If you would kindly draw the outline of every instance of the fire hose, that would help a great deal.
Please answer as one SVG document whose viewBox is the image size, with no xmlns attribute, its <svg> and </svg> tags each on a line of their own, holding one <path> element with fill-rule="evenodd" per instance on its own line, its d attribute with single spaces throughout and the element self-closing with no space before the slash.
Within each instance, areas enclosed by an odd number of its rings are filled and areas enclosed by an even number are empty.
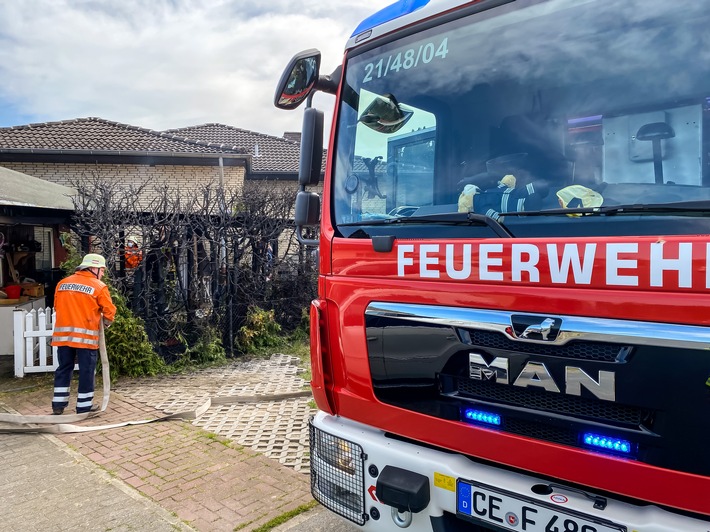
<svg viewBox="0 0 710 532">
<path fill-rule="evenodd" d="M 310 391 L 303 391 L 269 395 L 241 396 L 220 396 L 210 397 L 203 403 L 193 410 L 179 412 L 151 419 L 120 422 L 111 424 L 87 426 L 74 425 L 74 423 L 98 416 L 105 411 L 109 403 L 110 393 L 110 379 L 109 364 L 105 341 L 104 328 L 102 323 L 100 328 L 99 349 L 102 371 L 103 391 L 102 403 L 99 411 L 77 414 L 47 415 L 27 415 L 0 413 L 0 433 L 76 433 L 103 430 L 132 425 L 137 425 L 172 420 L 193 420 L 198 418 L 214 405 L 245 403 L 296 398 L 310 395 Z M 11 426 L 2 426 L 3 423 Z"/>
</svg>

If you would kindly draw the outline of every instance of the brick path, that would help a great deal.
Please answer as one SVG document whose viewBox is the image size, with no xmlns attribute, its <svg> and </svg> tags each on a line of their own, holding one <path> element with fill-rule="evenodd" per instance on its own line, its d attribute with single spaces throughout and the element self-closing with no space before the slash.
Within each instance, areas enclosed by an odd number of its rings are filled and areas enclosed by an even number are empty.
<svg viewBox="0 0 710 532">
<path fill-rule="evenodd" d="M 58 439 L 102 468 L 118 480 L 122 481 L 200 531 L 252 530 L 274 518 L 311 501 L 308 476 L 224 437 L 184 421 L 167 421 L 91 432 L 56 435 Z M 81 425 L 99 425 L 122 421 L 148 419 L 161 416 L 165 412 L 129 396 L 133 392 L 139 397 L 141 386 L 132 380 L 129 385 L 116 387 L 120 392 L 112 392 L 108 411 L 97 418 L 85 421 Z M 47 413 L 52 384 L 47 381 L 35 390 L 12 393 L 0 393 L 0 402 L 23 414 Z M 178 379 L 180 386 L 166 386 L 163 396 L 186 397 L 199 388 L 199 378 L 195 389 L 185 385 L 186 379 Z M 267 381 L 274 376 L 266 373 L 240 389 L 247 393 L 261 379 Z M 167 379 L 145 380 L 155 388 Z M 300 431 L 306 427 L 296 427 L 297 439 L 301 440 Z M 205 378 L 214 383 L 213 375 Z M 232 378 L 230 386 L 237 384 Z M 209 411 L 211 420 L 215 412 Z M 33 438 L 41 436 L 22 435 Z"/>
<path fill-rule="evenodd" d="M 0 531 L 90 530 L 173 532 L 177 530 L 193 530 L 181 522 L 179 518 L 126 486 L 53 437 L 27 434 L 2 434 L 0 438 L 0 476 L 2 488 L 0 492 L 0 507 L 2 511 Z"/>
</svg>

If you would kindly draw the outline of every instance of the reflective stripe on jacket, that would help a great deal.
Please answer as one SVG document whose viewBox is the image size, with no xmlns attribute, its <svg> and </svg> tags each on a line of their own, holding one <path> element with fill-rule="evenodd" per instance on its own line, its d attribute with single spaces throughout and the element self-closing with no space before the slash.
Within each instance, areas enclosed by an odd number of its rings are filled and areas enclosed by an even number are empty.
<svg viewBox="0 0 710 532">
<path fill-rule="evenodd" d="M 54 304 L 56 320 L 52 338 L 52 346 L 67 346 L 86 349 L 98 349 L 100 321 L 102 317 L 112 321 L 116 313 L 116 308 L 111 299 L 108 288 L 105 283 L 96 278 L 92 272 L 82 269 L 62 280 L 57 286 L 55 293 Z"/>
</svg>

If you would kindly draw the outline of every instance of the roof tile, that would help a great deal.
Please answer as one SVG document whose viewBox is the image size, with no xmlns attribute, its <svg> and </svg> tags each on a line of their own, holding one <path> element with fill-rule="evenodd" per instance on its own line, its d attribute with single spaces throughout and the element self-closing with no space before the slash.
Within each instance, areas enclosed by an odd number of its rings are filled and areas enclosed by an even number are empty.
<svg viewBox="0 0 710 532">
<path fill-rule="evenodd" d="M 94 117 L 0 128 L 0 150 L 30 149 L 37 150 L 64 150 L 175 153 L 205 153 L 246 154 L 248 150 L 233 144 L 214 145 L 209 143 L 200 143 L 170 133 L 156 131 Z"/>
<path fill-rule="evenodd" d="M 177 153 L 184 154 L 197 153 L 232 154 L 239 155 L 250 154 L 254 172 L 297 173 L 300 155 L 300 142 L 217 123 L 212 123 L 162 131 L 158 131 L 95 117 L 75 119 L 0 128 L 0 151 L 27 150 L 38 152 L 45 150 L 110 152 L 141 153 Z"/>
<path fill-rule="evenodd" d="M 288 139 L 255 132 L 217 123 L 209 123 L 201 125 L 167 130 L 165 133 L 181 136 L 189 134 L 189 138 L 198 139 L 215 144 L 240 146 L 252 155 L 252 169 L 257 172 L 297 172 L 300 154 L 300 143 Z"/>
</svg>

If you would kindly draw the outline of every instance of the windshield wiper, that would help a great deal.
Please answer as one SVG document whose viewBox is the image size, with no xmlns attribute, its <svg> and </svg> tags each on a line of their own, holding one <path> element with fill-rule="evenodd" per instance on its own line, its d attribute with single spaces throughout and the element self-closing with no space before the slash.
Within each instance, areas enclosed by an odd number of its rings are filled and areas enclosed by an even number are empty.
<svg viewBox="0 0 710 532">
<path fill-rule="evenodd" d="M 453 225 L 472 224 L 487 225 L 498 237 L 505 238 L 513 238 L 513 235 L 498 221 L 490 217 L 480 214 L 474 213 L 459 212 L 455 213 L 441 213 L 417 216 L 405 216 L 367 220 L 338 224 L 341 226 L 368 226 L 391 225 L 420 224 L 430 224 Z"/>
<path fill-rule="evenodd" d="M 610 206 L 550 209 L 534 211 L 523 211 L 507 212 L 501 213 L 501 216 L 535 216 L 579 214 L 592 215 L 606 215 L 629 214 L 647 213 L 654 214 L 669 214 L 686 212 L 701 212 L 705 215 L 710 215 L 710 200 L 695 201 L 653 204 L 627 204 Z"/>
</svg>

